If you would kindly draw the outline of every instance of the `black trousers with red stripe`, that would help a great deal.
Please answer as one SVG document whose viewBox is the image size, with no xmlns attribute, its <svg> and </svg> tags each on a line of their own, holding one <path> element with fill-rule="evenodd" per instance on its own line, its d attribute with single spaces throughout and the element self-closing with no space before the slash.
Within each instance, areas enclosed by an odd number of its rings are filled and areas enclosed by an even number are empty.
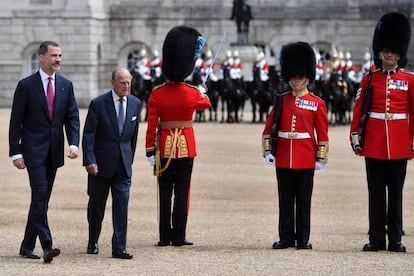
<svg viewBox="0 0 414 276">
<path fill-rule="evenodd" d="M 160 214 L 159 219 L 159 237 L 161 242 L 180 242 L 185 240 L 186 236 L 186 227 L 189 209 L 191 178 L 194 158 L 180 158 L 178 159 L 172 159 L 167 170 L 162 173 L 162 175 L 158 177 L 159 193 L 159 210 Z M 161 165 L 162 168 L 166 165 L 167 159 L 161 158 Z M 172 197 L 174 193 L 174 199 Z"/>
<path fill-rule="evenodd" d="M 289 242 L 294 241 L 305 242 L 309 241 L 310 231 L 311 197 L 312 197 L 314 172 L 314 169 L 296 169 L 276 168 L 276 172 L 278 184 L 279 212 L 279 236 L 281 241 Z"/>
<path fill-rule="evenodd" d="M 407 159 L 389 160 L 382 160 L 370 158 L 365 158 L 369 198 L 369 239 L 372 244 L 385 243 L 386 239 L 386 223 L 388 227 L 388 239 L 391 243 L 400 242 L 402 233 L 402 206 L 403 198 L 402 194 L 406 173 Z"/>
</svg>

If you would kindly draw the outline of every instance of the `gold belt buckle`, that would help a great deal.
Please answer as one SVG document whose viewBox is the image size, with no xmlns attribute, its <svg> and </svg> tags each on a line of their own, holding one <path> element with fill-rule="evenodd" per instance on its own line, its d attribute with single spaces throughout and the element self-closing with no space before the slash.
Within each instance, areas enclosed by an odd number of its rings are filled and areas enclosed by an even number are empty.
<svg viewBox="0 0 414 276">
<path fill-rule="evenodd" d="M 392 120 L 393 118 L 393 114 L 391 113 L 385 113 L 385 119 L 388 120 Z"/>
<path fill-rule="evenodd" d="M 288 138 L 290 139 L 294 139 L 297 138 L 298 134 L 293 132 L 289 132 L 288 134 Z"/>
</svg>

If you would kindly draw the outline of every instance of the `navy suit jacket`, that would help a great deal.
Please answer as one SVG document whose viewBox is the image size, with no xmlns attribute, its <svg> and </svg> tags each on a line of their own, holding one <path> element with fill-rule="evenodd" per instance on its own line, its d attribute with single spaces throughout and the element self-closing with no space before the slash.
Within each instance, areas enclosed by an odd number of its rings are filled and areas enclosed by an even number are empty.
<svg viewBox="0 0 414 276">
<path fill-rule="evenodd" d="M 112 95 L 112 90 L 106 93 L 97 97 L 91 101 L 85 123 L 82 142 L 83 154 L 83 165 L 98 164 L 98 175 L 104 177 L 113 177 L 120 161 L 118 158 L 121 158 L 125 167 L 128 177 L 132 176 L 132 166 L 136 147 L 141 108 L 141 101 L 134 96 L 128 94 L 124 130 L 121 136 L 118 129 L 117 114 L 115 108 Z"/>
<path fill-rule="evenodd" d="M 19 81 L 14 95 L 9 128 L 9 155 L 22 154 L 25 161 L 25 165 L 30 168 L 39 165 L 46 160 L 50 150 L 51 165 L 55 167 L 61 167 L 64 163 L 64 135 L 63 128 L 64 126 L 69 145 L 79 146 L 79 113 L 74 94 L 73 85 L 71 81 L 55 73 L 55 88 L 54 111 L 53 120 L 50 119 L 43 84 L 39 72 L 38 72 Z"/>
</svg>

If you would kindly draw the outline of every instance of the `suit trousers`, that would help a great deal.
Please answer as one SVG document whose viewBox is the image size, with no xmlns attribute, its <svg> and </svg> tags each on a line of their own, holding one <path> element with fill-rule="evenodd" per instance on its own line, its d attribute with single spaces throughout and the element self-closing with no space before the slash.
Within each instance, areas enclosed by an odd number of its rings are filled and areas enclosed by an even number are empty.
<svg viewBox="0 0 414 276">
<path fill-rule="evenodd" d="M 279 214 L 279 235 L 281 241 L 292 241 L 297 240 L 301 242 L 305 242 L 309 240 L 310 232 L 310 219 L 311 199 L 313 188 L 314 169 L 294 169 L 276 168 L 276 172 L 278 184 Z M 295 229 L 295 221 L 296 223 L 296 232 Z"/>
<path fill-rule="evenodd" d="M 369 239 L 371 243 L 385 243 L 386 227 L 386 223 L 388 226 L 388 240 L 391 242 L 400 242 L 402 233 L 402 204 L 403 198 L 402 194 L 406 173 L 407 159 L 389 160 L 382 160 L 370 158 L 365 159 L 369 198 Z"/>
<path fill-rule="evenodd" d="M 121 161 L 120 161 L 114 176 L 110 177 L 102 177 L 98 175 L 96 176 L 88 174 L 88 191 L 89 199 L 87 213 L 87 217 L 89 225 L 89 239 L 88 244 L 93 245 L 98 242 L 102 226 L 109 190 L 111 190 L 112 200 L 112 220 L 113 226 L 112 249 L 126 249 L 128 213 L 128 205 L 130 192 L 131 180 L 126 173 L 125 169 Z"/>
<path fill-rule="evenodd" d="M 180 242 L 186 239 L 186 227 L 189 209 L 191 178 L 194 158 L 181 158 L 179 159 L 172 159 L 168 169 L 158 177 L 160 213 L 159 220 L 159 235 L 160 241 L 167 242 Z M 163 158 L 161 160 L 161 165 L 163 168 L 167 160 Z M 174 191 L 174 203 L 172 208 L 172 195 Z"/>
<path fill-rule="evenodd" d="M 52 165 L 49 157 L 45 162 L 36 167 L 27 167 L 31 190 L 31 202 L 23 241 L 21 246 L 26 249 L 33 250 L 35 246 L 37 236 L 38 236 L 43 249 L 48 248 L 52 246 L 52 237 L 48 222 L 48 218 L 47 214 L 48 210 L 48 206 L 57 170 L 57 168 Z"/>
</svg>

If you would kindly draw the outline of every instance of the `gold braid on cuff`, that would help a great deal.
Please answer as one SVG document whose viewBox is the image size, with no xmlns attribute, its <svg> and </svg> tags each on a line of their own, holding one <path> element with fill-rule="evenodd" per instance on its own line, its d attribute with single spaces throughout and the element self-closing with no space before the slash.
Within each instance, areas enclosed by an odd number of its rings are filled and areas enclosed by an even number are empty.
<svg viewBox="0 0 414 276">
<path fill-rule="evenodd" d="M 264 156 L 268 153 L 270 153 L 272 149 L 271 142 L 271 136 L 269 135 L 263 135 L 262 140 L 262 144 L 263 156 Z"/>
<path fill-rule="evenodd" d="M 317 161 L 323 163 L 327 163 L 328 158 L 328 154 L 329 148 L 328 142 L 320 142 L 318 146 L 317 159 Z"/>
</svg>

